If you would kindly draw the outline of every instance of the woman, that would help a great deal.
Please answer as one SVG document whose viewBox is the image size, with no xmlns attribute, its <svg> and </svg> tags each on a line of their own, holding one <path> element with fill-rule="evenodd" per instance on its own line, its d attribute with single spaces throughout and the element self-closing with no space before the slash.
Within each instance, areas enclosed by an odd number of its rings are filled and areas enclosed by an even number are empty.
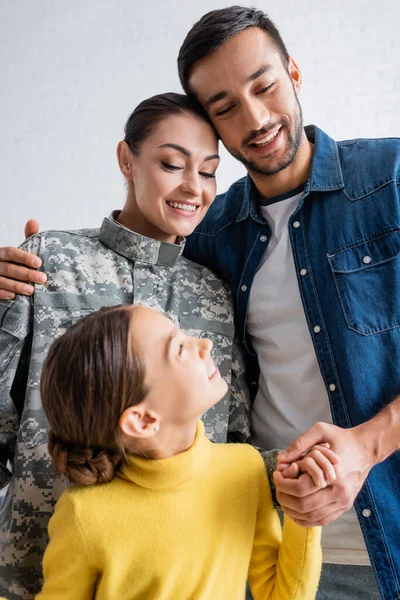
<svg viewBox="0 0 400 600">
<path fill-rule="evenodd" d="M 321 565 L 320 528 L 306 529 L 285 517 L 283 539 L 278 516 L 273 506 L 263 461 L 255 449 L 246 444 L 212 444 L 206 437 L 199 417 L 225 395 L 227 386 L 211 356 L 212 344 L 207 338 L 188 337 L 170 320 L 153 310 L 140 306 L 123 306 L 103 310 L 83 319 L 52 345 L 43 368 L 41 387 L 43 405 L 50 424 L 49 449 L 56 466 L 77 485 L 64 492 L 49 523 L 50 542 L 44 556 L 44 586 L 36 600 L 215 600 L 243 600 L 248 576 L 255 600 L 311 600 L 315 598 Z M 330 449 L 320 448 L 328 459 L 334 456 Z"/>
<path fill-rule="evenodd" d="M 141 103 L 127 120 L 124 140 L 118 144 L 117 155 L 120 168 L 127 181 L 128 193 L 124 208 L 104 220 L 100 229 L 76 231 L 49 231 L 31 237 L 21 247 L 42 260 L 42 271 L 47 274 L 47 285 L 36 285 L 35 296 L 0 301 L 0 475 L 2 484 L 11 481 L 0 514 L 2 532 L 0 548 L 0 591 L 10 599 L 31 598 L 40 589 L 42 556 L 47 540 L 47 522 L 56 502 L 67 482 L 52 468 L 47 448 L 48 424 L 41 405 L 39 390 L 40 372 L 50 344 L 80 318 L 102 307 L 123 304 L 146 304 L 167 315 L 188 334 L 211 339 L 216 349 L 215 362 L 232 392 L 203 416 L 207 435 L 214 442 L 224 442 L 228 439 L 243 441 L 248 440 L 248 399 L 241 358 L 233 339 L 233 308 L 228 288 L 210 271 L 183 258 L 184 236 L 189 235 L 204 216 L 215 196 L 215 173 L 219 162 L 217 136 L 199 108 L 184 96 L 170 93 L 156 96 Z M 12 465 L 12 476 L 6 467 L 8 459 Z"/>
</svg>

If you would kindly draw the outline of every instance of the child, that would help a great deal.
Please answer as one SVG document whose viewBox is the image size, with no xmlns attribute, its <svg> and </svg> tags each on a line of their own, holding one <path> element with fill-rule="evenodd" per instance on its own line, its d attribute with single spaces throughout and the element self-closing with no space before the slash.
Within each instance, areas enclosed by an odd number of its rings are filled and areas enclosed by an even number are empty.
<svg viewBox="0 0 400 600">
<path fill-rule="evenodd" d="M 247 578 L 255 600 L 314 600 L 321 566 L 320 528 L 305 529 L 285 517 L 283 533 L 271 497 L 263 461 L 255 449 L 245 444 L 214 444 L 205 437 L 200 415 L 225 395 L 227 387 L 211 357 L 212 344 L 208 339 L 187 337 L 165 316 L 142 306 L 120 306 L 101 310 L 83 319 L 53 343 L 43 369 L 41 387 L 43 405 L 50 424 L 49 449 L 57 468 L 79 485 L 66 489 L 57 504 L 49 525 L 50 541 L 44 556 L 44 585 L 36 600 L 208 600 L 244 600 Z M 333 454 L 325 447 L 325 456 L 332 458 Z"/>
</svg>

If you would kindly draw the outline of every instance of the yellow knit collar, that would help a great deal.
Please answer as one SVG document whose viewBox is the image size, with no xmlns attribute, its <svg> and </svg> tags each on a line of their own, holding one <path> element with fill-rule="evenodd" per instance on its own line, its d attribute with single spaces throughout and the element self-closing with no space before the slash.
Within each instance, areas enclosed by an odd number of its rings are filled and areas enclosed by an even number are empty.
<svg viewBox="0 0 400 600">
<path fill-rule="evenodd" d="M 193 444 L 187 451 L 166 459 L 156 460 L 151 460 L 136 456 L 131 456 L 128 462 L 122 466 L 117 476 L 123 479 L 133 482 L 142 487 L 157 489 L 173 487 L 183 484 L 197 476 L 201 475 L 210 464 L 212 455 L 212 443 L 206 437 L 203 423 L 199 420 L 197 426 L 195 440 Z"/>
</svg>

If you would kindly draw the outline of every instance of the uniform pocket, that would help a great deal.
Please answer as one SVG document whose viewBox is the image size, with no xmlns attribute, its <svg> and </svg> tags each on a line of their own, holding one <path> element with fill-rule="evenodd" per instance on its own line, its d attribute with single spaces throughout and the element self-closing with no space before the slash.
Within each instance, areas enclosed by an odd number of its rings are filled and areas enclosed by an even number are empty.
<svg viewBox="0 0 400 600">
<path fill-rule="evenodd" d="M 357 244 L 352 245 L 335 253 L 328 255 L 328 259 L 347 325 L 351 329 L 362 335 L 370 335 L 380 333 L 400 326 L 400 229 L 396 229 Z"/>
<path fill-rule="evenodd" d="M 39 382 L 40 374 L 44 361 L 52 342 L 63 334 L 81 319 L 95 311 L 95 309 L 87 306 L 69 306 L 65 303 L 60 305 L 54 305 L 43 303 L 40 294 L 35 303 L 34 321 L 35 321 L 30 361 L 31 365 L 31 370 L 34 374 L 35 379 Z M 31 386 L 28 392 L 28 398 L 21 418 L 20 433 L 21 438 L 27 448 L 34 448 L 47 442 L 49 428 L 46 416 L 42 408 L 38 382 L 37 385 Z"/>
</svg>

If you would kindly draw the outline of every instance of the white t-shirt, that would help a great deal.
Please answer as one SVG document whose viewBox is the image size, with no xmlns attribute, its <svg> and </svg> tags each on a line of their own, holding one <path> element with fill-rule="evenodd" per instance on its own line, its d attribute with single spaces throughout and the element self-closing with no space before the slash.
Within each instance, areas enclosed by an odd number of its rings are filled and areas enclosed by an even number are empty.
<svg viewBox="0 0 400 600">
<path fill-rule="evenodd" d="M 252 411 L 252 443 L 263 448 L 283 448 L 317 421 L 332 422 L 327 390 L 319 368 L 303 307 L 296 274 L 288 228 L 289 219 L 296 209 L 303 192 L 287 197 L 282 197 L 270 204 L 259 206 L 271 229 L 272 235 L 255 277 L 250 294 L 247 327 L 251 342 L 258 356 L 260 371 L 259 387 Z M 369 559 L 359 523 L 354 508 L 324 528 L 322 539 L 324 563 L 370 565 Z M 318 332 L 319 323 L 313 325 Z"/>
</svg>

